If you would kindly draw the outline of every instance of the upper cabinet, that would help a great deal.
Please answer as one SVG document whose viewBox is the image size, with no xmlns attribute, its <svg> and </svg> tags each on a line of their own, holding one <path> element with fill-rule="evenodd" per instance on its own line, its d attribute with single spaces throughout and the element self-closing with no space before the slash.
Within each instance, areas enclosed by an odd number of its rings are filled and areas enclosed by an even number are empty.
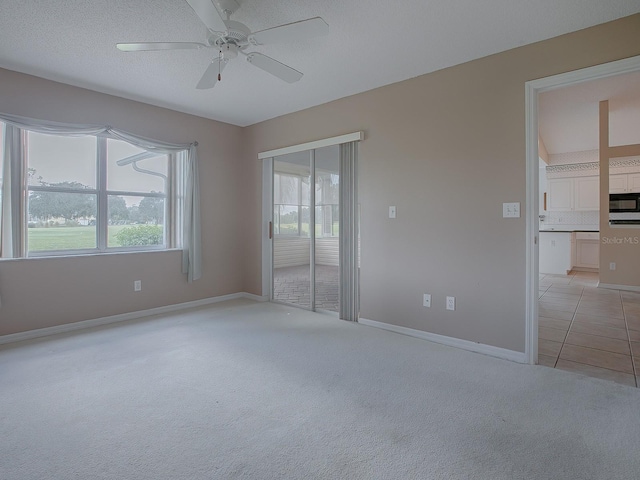
<svg viewBox="0 0 640 480">
<path fill-rule="evenodd" d="M 595 210 L 599 210 L 600 199 L 599 192 L 599 177 L 578 177 L 574 179 L 574 210 L 583 211 L 587 210 L 591 211 Z"/>
<path fill-rule="evenodd" d="M 609 178 L 609 189 L 610 193 L 640 193 L 640 173 L 630 173 L 628 174 L 612 174 Z"/>
<path fill-rule="evenodd" d="M 548 181 L 548 211 L 600 211 L 600 201 L 599 189 L 600 187 L 599 162 L 581 162 L 555 165 L 546 167 L 546 174 Z M 587 152 L 592 156 L 594 152 Z"/>
<path fill-rule="evenodd" d="M 561 178 L 549 179 L 549 196 L 548 211 L 588 211 L 599 210 L 599 177 L 595 176 L 586 176 L 588 177 Z"/>
<path fill-rule="evenodd" d="M 558 179 L 549 179 L 548 184 L 549 191 L 548 200 L 548 211 L 568 211 L 573 210 L 573 179 L 569 178 L 560 178 Z"/>
</svg>

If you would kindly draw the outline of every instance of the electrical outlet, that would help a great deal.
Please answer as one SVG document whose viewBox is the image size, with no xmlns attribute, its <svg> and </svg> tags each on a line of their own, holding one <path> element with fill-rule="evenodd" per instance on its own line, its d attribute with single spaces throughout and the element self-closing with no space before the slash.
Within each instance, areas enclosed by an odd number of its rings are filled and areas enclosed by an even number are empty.
<svg viewBox="0 0 640 480">
<path fill-rule="evenodd" d="M 451 296 L 447 296 L 446 299 L 446 309 L 449 310 L 454 311 L 455 309 L 455 297 Z"/>
<path fill-rule="evenodd" d="M 134 282 L 134 291 L 139 292 L 137 291 L 141 291 L 141 280 L 137 280 L 135 281 Z"/>
<path fill-rule="evenodd" d="M 431 295 L 429 294 L 424 294 L 423 297 L 423 306 L 426 307 L 431 307 Z"/>
<path fill-rule="evenodd" d="M 616 269 L 616 263 L 614 262 L 610 262 L 609 267 L 611 271 L 617 270 Z"/>
</svg>

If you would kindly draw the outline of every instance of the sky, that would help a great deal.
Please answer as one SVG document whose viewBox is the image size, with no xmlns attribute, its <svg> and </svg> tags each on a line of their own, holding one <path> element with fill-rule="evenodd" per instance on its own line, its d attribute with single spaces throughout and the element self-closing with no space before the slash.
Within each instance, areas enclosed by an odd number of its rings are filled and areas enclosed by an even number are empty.
<svg viewBox="0 0 640 480">
<path fill-rule="evenodd" d="M 30 168 L 34 168 L 36 172 L 29 180 L 29 185 L 39 185 L 41 181 L 49 183 L 68 181 L 78 182 L 96 189 L 96 161 L 97 139 L 91 136 L 75 137 L 63 137 L 29 132 L 28 137 L 28 163 Z M 122 141 L 107 139 L 107 189 L 112 190 L 138 192 L 163 191 L 165 187 L 163 178 L 138 172 L 133 169 L 132 165 L 118 166 L 116 161 L 145 151 Z M 167 164 L 166 155 L 143 160 L 137 162 L 138 167 L 167 175 Z M 124 197 L 129 206 L 139 203 L 140 197 Z"/>
</svg>

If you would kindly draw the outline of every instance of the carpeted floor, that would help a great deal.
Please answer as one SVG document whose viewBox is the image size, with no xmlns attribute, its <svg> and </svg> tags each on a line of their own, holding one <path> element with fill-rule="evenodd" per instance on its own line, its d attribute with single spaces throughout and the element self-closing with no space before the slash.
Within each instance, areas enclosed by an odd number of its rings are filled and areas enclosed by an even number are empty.
<svg viewBox="0 0 640 480">
<path fill-rule="evenodd" d="M 0 347 L 0 478 L 4 480 L 51 479 L 356 479 L 631 479 L 640 477 L 640 390 L 563 371 L 508 362 L 280 305 L 233 301 L 195 310 Z"/>
</svg>

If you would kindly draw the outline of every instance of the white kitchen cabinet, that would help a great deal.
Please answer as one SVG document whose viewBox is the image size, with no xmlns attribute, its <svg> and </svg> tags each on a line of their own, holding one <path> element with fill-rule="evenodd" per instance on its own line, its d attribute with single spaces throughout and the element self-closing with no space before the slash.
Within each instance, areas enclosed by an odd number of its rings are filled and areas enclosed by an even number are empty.
<svg viewBox="0 0 640 480">
<path fill-rule="evenodd" d="M 628 191 L 634 193 L 640 193 L 640 173 L 636 173 L 632 174 L 628 174 Z"/>
<path fill-rule="evenodd" d="M 574 179 L 574 210 L 581 211 L 586 211 L 599 210 L 600 201 L 599 194 L 599 185 L 600 181 L 599 177 L 591 177 L 578 177 Z"/>
<path fill-rule="evenodd" d="M 599 177 L 595 176 L 587 177 L 563 178 L 549 179 L 549 200 L 548 211 L 586 211 L 599 210 L 600 199 L 599 198 Z"/>
<path fill-rule="evenodd" d="M 571 211 L 573 208 L 573 178 L 559 178 L 557 179 L 549 179 L 549 188 L 548 211 Z"/>
<path fill-rule="evenodd" d="M 555 274 L 566 275 L 572 270 L 574 253 L 574 234 L 570 232 L 558 232 L 540 231 L 539 258 L 539 272 L 543 274 Z"/>
<path fill-rule="evenodd" d="M 640 173 L 633 173 L 629 174 L 618 174 L 610 175 L 609 180 L 609 189 L 610 193 L 640 193 Z"/>
<path fill-rule="evenodd" d="M 599 269 L 599 233 L 576 232 L 575 249 L 575 266 L 578 267 Z"/>
<path fill-rule="evenodd" d="M 628 179 L 626 174 L 618 174 L 614 175 L 610 175 L 609 180 L 609 189 L 610 193 L 624 193 L 627 191 L 627 187 Z"/>
<path fill-rule="evenodd" d="M 599 268 L 599 241 L 581 240 L 576 240 L 576 267 Z"/>
</svg>

